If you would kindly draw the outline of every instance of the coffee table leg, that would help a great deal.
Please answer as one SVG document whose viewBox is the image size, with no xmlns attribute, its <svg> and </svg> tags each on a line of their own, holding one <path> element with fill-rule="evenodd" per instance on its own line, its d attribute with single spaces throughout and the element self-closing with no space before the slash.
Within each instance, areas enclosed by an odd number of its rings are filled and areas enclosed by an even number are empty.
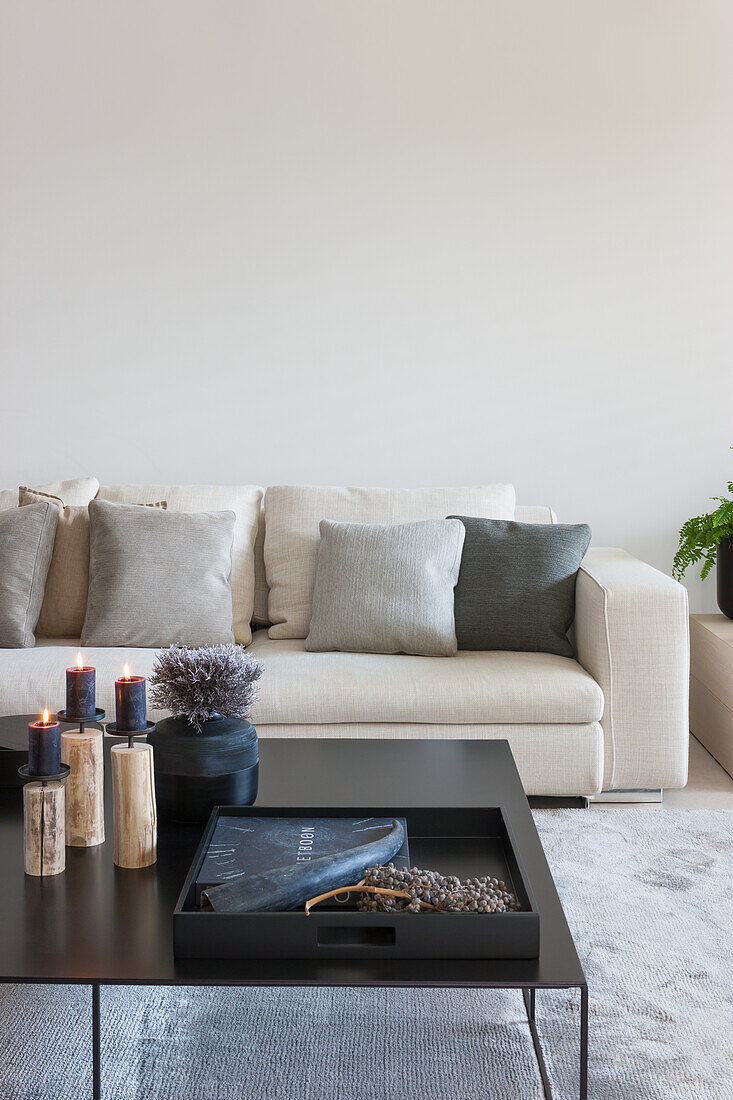
<svg viewBox="0 0 733 1100">
<path fill-rule="evenodd" d="M 535 998 L 536 992 L 534 987 L 523 987 L 522 991 L 530 1030 L 535 1052 L 538 1067 L 542 1083 L 545 1100 L 552 1100 L 552 1092 L 539 1037 L 536 1026 L 535 1015 Z"/>
<path fill-rule="evenodd" d="M 100 1014 L 100 990 L 99 983 L 94 982 L 92 986 L 92 1025 L 93 1069 L 93 1100 L 101 1100 L 101 1059 Z"/>
<path fill-rule="evenodd" d="M 580 1032 L 580 1086 L 579 1090 L 580 1100 L 587 1100 L 588 1066 L 588 1017 L 589 1013 L 588 998 L 588 989 L 586 984 L 581 987 L 581 1009 Z"/>
</svg>

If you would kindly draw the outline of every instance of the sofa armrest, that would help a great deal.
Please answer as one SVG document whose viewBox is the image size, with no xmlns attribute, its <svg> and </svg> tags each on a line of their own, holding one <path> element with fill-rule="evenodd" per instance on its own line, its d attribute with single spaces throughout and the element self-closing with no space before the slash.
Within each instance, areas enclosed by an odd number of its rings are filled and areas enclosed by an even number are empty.
<svg viewBox="0 0 733 1100">
<path fill-rule="evenodd" d="M 587 553 L 577 577 L 575 631 L 578 660 L 600 685 L 606 702 L 601 724 L 604 732 L 604 790 L 647 789 L 684 786 L 687 781 L 689 742 L 689 625 L 687 590 L 668 576 L 617 548 L 593 548 Z"/>
</svg>

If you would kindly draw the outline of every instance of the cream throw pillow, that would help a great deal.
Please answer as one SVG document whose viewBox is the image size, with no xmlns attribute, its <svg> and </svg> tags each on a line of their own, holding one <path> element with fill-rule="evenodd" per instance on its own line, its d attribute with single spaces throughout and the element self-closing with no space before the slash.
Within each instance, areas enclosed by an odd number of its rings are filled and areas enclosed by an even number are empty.
<svg viewBox="0 0 733 1100">
<path fill-rule="evenodd" d="M 23 506 L 48 500 L 57 506 L 59 514 L 52 559 L 47 578 L 41 612 L 36 629 L 37 636 L 55 638 L 80 637 L 85 617 L 89 580 L 89 517 L 88 506 L 64 506 L 63 500 L 56 496 L 21 486 L 19 490 L 19 505 Z M 166 501 L 159 501 L 153 506 L 166 509 Z"/>
<path fill-rule="evenodd" d="M 269 596 L 270 638 L 305 638 L 309 631 L 319 546 L 319 522 L 324 519 L 344 522 L 378 524 L 404 523 L 430 519 L 443 519 L 450 514 L 463 514 L 495 519 L 513 519 L 515 504 L 514 486 L 505 484 L 474 487 L 403 489 L 294 486 L 277 486 L 268 488 L 265 495 L 265 533 L 264 554 Z"/>
<path fill-rule="evenodd" d="M 255 485 L 186 485 L 182 486 L 160 485 L 119 485 L 101 487 L 97 498 L 120 503 L 135 504 L 166 500 L 169 512 L 196 512 L 232 510 L 235 514 L 234 540 L 232 550 L 231 584 L 234 616 L 233 627 L 235 639 L 240 644 L 250 644 L 255 589 L 254 548 L 258 527 L 263 490 Z"/>
</svg>

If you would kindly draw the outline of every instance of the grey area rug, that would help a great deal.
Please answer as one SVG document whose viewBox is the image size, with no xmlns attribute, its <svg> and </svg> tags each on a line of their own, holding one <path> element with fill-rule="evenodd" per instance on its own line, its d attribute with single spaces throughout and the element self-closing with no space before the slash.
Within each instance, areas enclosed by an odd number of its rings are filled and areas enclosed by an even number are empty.
<svg viewBox="0 0 733 1100">
<path fill-rule="evenodd" d="M 534 1100 L 543 1096 L 519 992 L 271 989 L 208 990 L 119 988 L 102 990 L 104 1100 L 219 1100 L 272 1098 L 382 1100 L 436 1100 L 450 1097 Z M 539 810 L 535 816 L 590 986 L 590 1096 L 596 1100 L 731 1100 L 733 1096 L 733 901 L 733 814 L 726 811 L 688 811 L 642 808 L 611 810 Z M 0 986 L 0 1096 L 5 1100 L 72 1100 L 91 1095 L 89 993 L 78 988 Z M 556 1096 L 577 1097 L 578 994 L 540 992 L 536 998 L 541 1034 Z"/>
</svg>

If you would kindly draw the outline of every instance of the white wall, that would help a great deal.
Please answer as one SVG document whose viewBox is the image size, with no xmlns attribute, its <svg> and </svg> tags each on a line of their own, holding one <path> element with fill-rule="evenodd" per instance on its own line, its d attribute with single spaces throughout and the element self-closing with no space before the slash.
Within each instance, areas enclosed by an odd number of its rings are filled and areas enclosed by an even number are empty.
<svg viewBox="0 0 733 1100">
<path fill-rule="evenodd" d="M 733 476 L 733 181 L 733 6 L 726 0 L 527 0 L 515 3 L 460 0 L 152 0 L 4 3 L 0 29 L 0 299 L 2 314 L 1 486 L 93 472 L 106 481 L 308 481 L 415 485 L 512 479 L 524 503 L 552 502 L 563 519 L 590 521 L 597 543 L 621 544 L 668 570 L 679 525 Z M 713 581 L 703 591 L 691 585 L 694 608 L 714 606 Z"/>
</svg>

